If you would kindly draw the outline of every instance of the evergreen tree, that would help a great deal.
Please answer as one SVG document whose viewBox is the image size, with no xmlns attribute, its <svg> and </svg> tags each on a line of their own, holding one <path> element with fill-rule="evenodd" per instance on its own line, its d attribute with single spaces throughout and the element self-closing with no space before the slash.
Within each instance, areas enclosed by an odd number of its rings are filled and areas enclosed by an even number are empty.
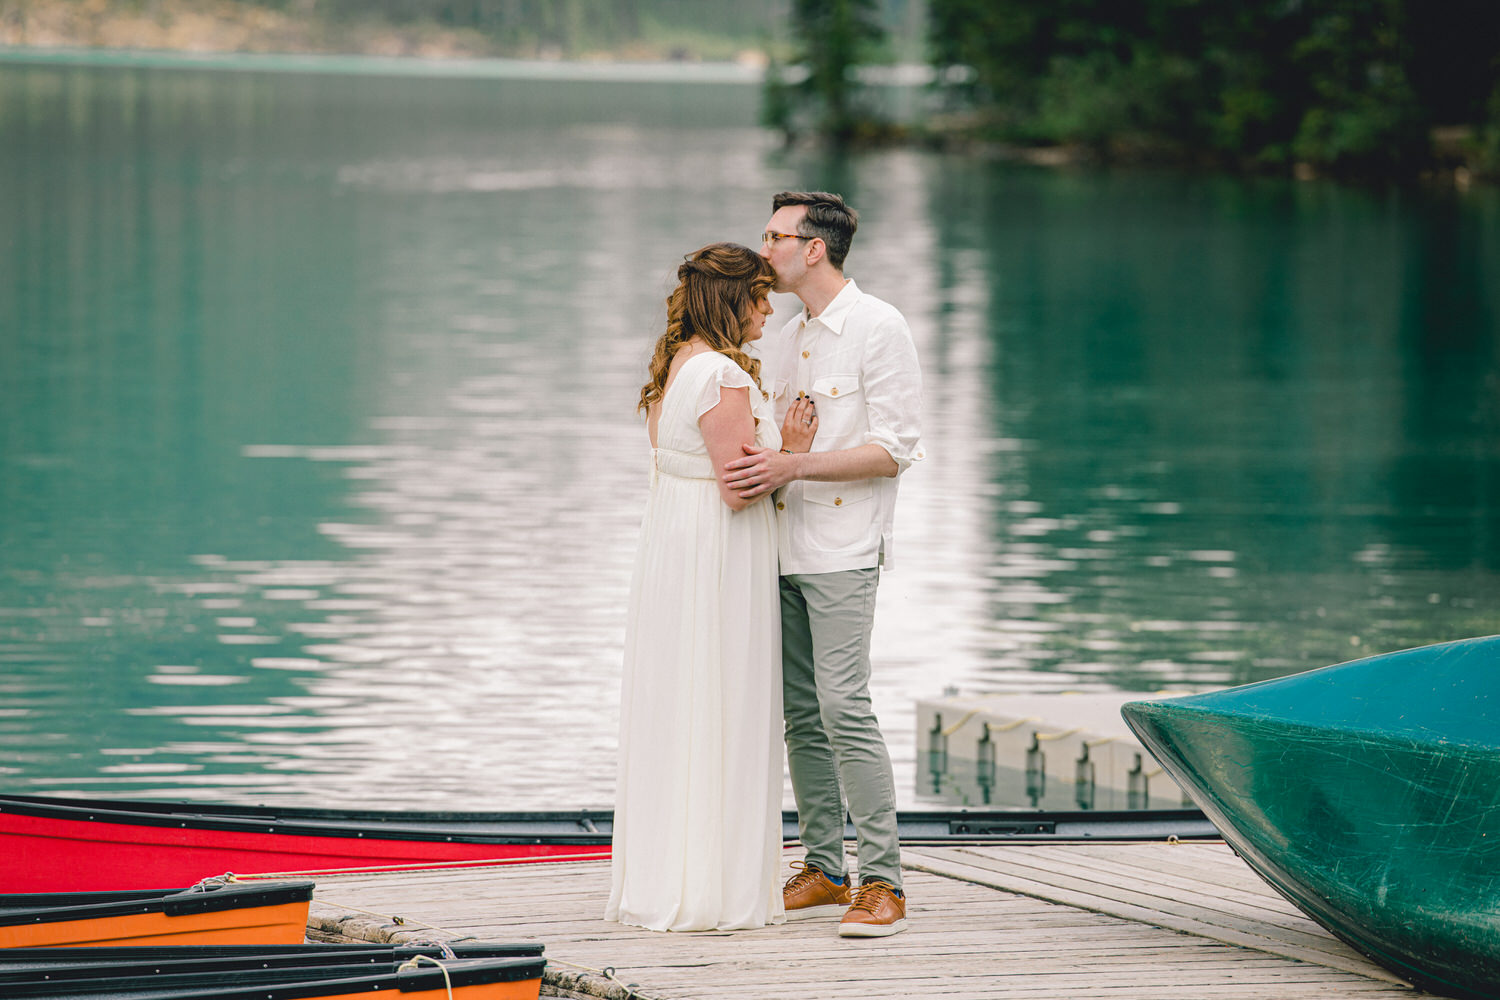
<svg viewBox="0 0 1500 1000">
<path fill-rule="evenodd" d="M 819 130 L 837 145 L 847 144 L 858 132 L 867 119 L 860 106 L 860 86 L 855 71 L 873 47 L 885 38 L 877 0 L 793 0 L 792 23 L 799 59 L 807 69 L 807 76 L 799 89 L 799 96 L 816 109 Z"/>
</svg>

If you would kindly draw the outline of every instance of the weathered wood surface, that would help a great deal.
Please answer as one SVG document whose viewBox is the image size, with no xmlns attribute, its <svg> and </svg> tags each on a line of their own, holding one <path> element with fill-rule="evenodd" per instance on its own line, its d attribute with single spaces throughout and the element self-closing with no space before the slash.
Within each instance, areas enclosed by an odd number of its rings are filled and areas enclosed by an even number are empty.
<svg viewBox="0 0 1500 1000">
<path fill-rule="evenodd" d="M 1045 853 L 1019 846 L 923 850 L 909 862 L 928 871 L 1076 907 L 1101 912 L 1180 932 L 1399 983 L 1403 982 L 1343 944 L 1264 883 L 1223 844 L 1185 844 L 1164 848 L 1151 845 L 1147 850 L 1097 845 L 1049 845 Z"/>
<path fill-rule="evenodd" d="M 319 877 L 308 934 L 317 939 L 541 941 L 550 962 L 543 993 L 556 996 L 625 998 L 629 996 L 666 1000 L 733 998 L 1049 998 L 1297 1000 L 1333 996 L 1408 1000 L 1420 994 L 1341 944 L 1272 891 L 1223 845 L 1133 843 L 904 848 L 910 929 L 887 939 L 847 940 L 836 936 L 837 919 L 801 921 L 752 931 L 668 935 L 608 924 L 601 919 L 608 883 L 607 861 L 393 874 Z"/>
</svg>

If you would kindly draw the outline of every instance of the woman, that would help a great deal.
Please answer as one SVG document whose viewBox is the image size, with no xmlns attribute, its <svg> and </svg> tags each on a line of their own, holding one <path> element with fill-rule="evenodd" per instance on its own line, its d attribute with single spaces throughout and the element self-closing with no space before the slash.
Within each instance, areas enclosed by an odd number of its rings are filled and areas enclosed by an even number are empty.
<svg viewBox="0 0 1500 1000">
<path fill-rule="evenodd" d="M 667 331 L 658 339 L 640 400 L 652 446 L 652 474 L 629 603 L 625 648 L 611 890 L 606 919 L 658 930 L 684 931 L 756 927 L 784 920 L 780 879 L 782 772 L 782 715 L 777 543 L 771 503 L 745 500 L 724 486 L 719 475 L 745 444 L 807 451 L 817 426 L 808 409 L 800 405 L 786 417 L 789 437 L 785 442 L 758 382 L 759 364 L 743 348 L 762 335 L 775 273 L 764 259 L 746 247 L 721 242 L 692 253 L 678 269 L 679 284 L 669 297 Z"/>
</svg>

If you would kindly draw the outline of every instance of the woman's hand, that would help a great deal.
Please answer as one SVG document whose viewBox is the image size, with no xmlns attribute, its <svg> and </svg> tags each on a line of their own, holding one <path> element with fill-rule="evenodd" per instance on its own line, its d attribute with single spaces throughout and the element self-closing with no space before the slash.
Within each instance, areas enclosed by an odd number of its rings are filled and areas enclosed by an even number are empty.
<svg viewBox="0 0 1500 1000">
<path fill-rule="evenodd" d="M 813 397 L 800 393 L 789 406 L 781 428 L 782 445 L 783 449 L 790 452 L 799 453 L 810 451 L 813 440 L 816 434 L 818 420 Z"/>
</svg>

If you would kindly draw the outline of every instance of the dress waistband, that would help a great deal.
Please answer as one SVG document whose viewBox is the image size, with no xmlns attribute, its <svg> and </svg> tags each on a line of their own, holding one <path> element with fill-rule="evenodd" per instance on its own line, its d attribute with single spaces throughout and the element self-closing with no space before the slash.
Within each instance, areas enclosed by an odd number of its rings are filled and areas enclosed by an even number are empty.
<svg viewBox="0 0 1500 1000">
<path fill-rule="evenodd" d="M 658 474 L 686 479 L 718 480 L 711 460 L 706 455 L 697 455 L 657 447 L 653 452 L 653 476 Z"/>
</svg>

